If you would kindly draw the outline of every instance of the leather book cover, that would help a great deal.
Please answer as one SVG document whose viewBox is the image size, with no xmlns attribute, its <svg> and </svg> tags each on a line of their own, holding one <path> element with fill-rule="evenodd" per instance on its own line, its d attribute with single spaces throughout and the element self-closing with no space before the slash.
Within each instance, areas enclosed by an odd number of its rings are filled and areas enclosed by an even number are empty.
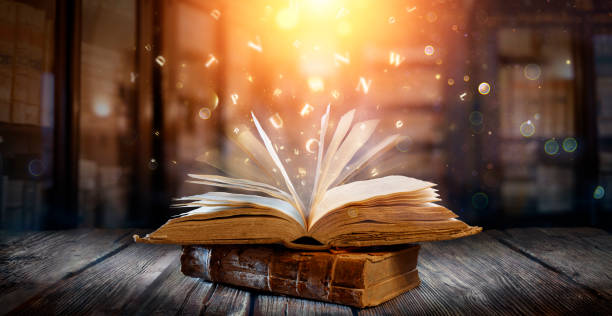
<svg viewBox="0 0 612 316">
<path fill-rule="evenodd" d="M 324 301 L 359 307 L 375 306 L 415 287 L 420 283 L 417 270 L 418 245 L 405 245 L 401 246 L 360 248 L 348 251 L 307 251 L 293 250 L 277 246 L 184 246 L 181 258 L 181 270 L 186 276 L 197 277 L 209 281 L 279 294 Z"/>
</svg>

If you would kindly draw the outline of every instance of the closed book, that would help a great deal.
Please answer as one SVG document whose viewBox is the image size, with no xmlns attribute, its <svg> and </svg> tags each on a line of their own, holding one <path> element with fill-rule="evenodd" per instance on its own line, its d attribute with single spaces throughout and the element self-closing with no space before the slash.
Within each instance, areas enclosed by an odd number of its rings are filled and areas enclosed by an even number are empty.
<svg viewBox="0 0 612 316">
<path fill-rule="evenodd" d="M 388 247 L 377 247 L 363 248 L 352 251 L 303 251 L 271 245 L 251 246 L 183 246 L 181 261 L 181 270 L 185 275 L 209 281 L 285 295 L 336 303 L 358 307 L 374 306 L 391 299 L 419 285 L 420 281 L 417 270 L 417 258 L 420 245 L 404 245 Z"/>
</svg>

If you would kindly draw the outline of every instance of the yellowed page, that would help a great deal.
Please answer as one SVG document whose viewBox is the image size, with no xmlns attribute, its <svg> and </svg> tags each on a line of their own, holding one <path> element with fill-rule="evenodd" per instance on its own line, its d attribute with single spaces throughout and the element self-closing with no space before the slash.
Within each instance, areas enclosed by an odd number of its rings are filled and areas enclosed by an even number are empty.
<svg viewBox="0 0 612 316">
<path fill-rule="evenodd" d="M 324 143 L 329 121 L 330 105 L 328 104 L 326 111 L 326 113 L 322 116 L 321 120 L 321 124 L 319 144 L 317 156 L 317 163 L 315 173 L 315 178 L 314 183 L 309 202 L 307 208 L 305 216 L 308 217 L 310 212 L 310 208 L 311 208 L 314 202 L 315 196 L 320 178 L 321 167 L 323 158 L 324 147 Z"/>
<path fill-rule="evenodd" d="M 311 227 L 328 212 L 332 210 L 347 204 L 370 199 L 379 196 L 390 195 L 403 192 L 412 192 L 432 187 L 436 184 L 412 178 L 403 176 L 389 176 L 380 178 L 353 182 L 335 187 L 327 191 L 313 210 L 309 219 L 309 227 Z"/>
<path fill-rule="evenodd" d="M 188 176 L 200 180 L 196 181 L 190 180 L 186 182 L 215 186 L 259 192 L 293 203 L 292 197 L 287 193 L 273 186 L 266 184 L 244 179 L 229 178 L 216 175 L 203 175 L 189 174 Z"/>
</svg>

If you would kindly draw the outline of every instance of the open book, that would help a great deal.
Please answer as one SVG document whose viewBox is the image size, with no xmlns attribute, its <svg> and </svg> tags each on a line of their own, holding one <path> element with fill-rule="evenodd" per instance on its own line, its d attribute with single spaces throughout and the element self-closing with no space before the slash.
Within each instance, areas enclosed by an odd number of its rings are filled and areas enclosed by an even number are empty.
<svg viewBox="0 0 612 316">
<path fill-rule="evenodd" d="M 329 122 L 329 105 L 326 112 L 322 117 L 313 186 L 309 196 L 305 198 L 298 193 L 271 141 L 253 113 L 252 118 L 261 140 L 247 129 L 235 134 L 234 141 L 260 169 L 248 179 L 213 175 L 190 174 L 190 182 L 242 191 L 246 193 L 213 192 L 180 198 L 178 206 L 195 208 L 170 220 L 158 229 L 142 238 L 135 236 L 136 242 L 183 244 L 250 244 L 281 243 L 291 248 L 312 249 L 322 249 L 331 247 L 374 246 L 451 239 L 474 234 L 481 231 L 481 227 L 472 227 L 457 219 L 457 215 L 446 208 L 434 203 L 440 201 L 432 183 L 404 176 L 394 175 L 360 181 L 344 183 L 370 162 L 394 146 L 400 135 L 390 135 L 370 148 L 364 146 L 375 130 L 379 120 L 370 120 L 353 124 L 355 110 L 350 111 L 341 117 L 327 147 L 325 143 Z M 265 178 L 257 181 L 253 177 Z"/>
</svg>

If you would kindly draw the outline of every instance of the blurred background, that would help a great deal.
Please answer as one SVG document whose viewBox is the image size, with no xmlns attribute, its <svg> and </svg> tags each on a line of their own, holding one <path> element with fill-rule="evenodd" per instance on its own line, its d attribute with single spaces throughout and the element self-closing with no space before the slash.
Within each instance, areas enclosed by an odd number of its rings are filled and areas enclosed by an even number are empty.
<svg viewBox="0 0 612 316">
<path fill-rule="evenodd" d="M 211 188 L 185 183 L 187 173 L 216 172 L 216 168 L 240 168 L 242 158 L 227 136 L 253 125 L 249 117 L 252 110 L 268 132 L 298 189 L 307 191 L 314 168 L 321 114 L 330 103 L 332 126 L 345 111 L 357 109 L 357 120 L 380 118 L 373 142 L 395 132 L 404 136 L 386 156 L 362 171 L 362 178 L 398 173 L 438 183 L 443 203 L 471 224 L 492 228 L 528 226 L 596 226 L 611 229 L 612 191 L 612 4 L 608 1 L 585 0 L 563 1 L 534 0 L 506 1 L 441 0 L 430 1 L 312 0 L 224 1 L 220 0 L 0 0 L 0 228 L 18 230 L 84 227 L 156 227 L 175 212 L 168 208 L 173 197 L 203 192 Z"/>
</svg>

